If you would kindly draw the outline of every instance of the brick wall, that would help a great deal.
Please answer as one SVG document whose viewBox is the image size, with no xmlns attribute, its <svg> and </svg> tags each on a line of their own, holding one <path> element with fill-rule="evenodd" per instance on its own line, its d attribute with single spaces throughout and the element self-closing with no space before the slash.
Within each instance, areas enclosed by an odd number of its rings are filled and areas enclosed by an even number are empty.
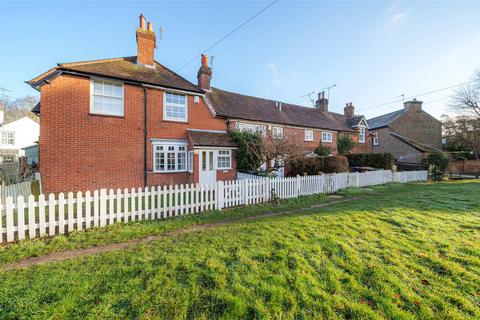
<svg viewBox="0 0 480 320">
<path fill-rule="evenodd" d="M 379 139 L 379 146 L 373 146 L 374 152 L 387 152 L 393 154 L 399 162 L 420 163 L 424 156 L 422 152 L 404 143 L 391 135 L 389 134 L 393 132 L 427 145 L 430 145 L 441 150 L 441 134 L 442 126 L 441 122 L 437 120 L 424 111 L 419 110 L 417 111 L 405 112 L 388 127 L 381 128 L 371 131 L 376 133 Z"/>
<path fill-rule="evenodd" d="M 124 117 L 101 116 L 89 114 L 90 106 L 90 78 L 62 74 L 41 88 L 41 106 L 39 149 L 39 162 L 44 192 L 83 191 L 104 188 L 127 188 L 143 186 L 143 89 L 137 86 L 124 84 Z M 225 120 L 213 117 L 202 99 L 195 105 L 193 101 L 193 96 L 189 96 L 188 101 L 189 106 L 188 111 L 189 123 L 183 123 L 163 121 L 163 90 L 148 89 L 148 102 L 147 185 L 156 185 L 196 182 L 194 175 L 189 173 L 153 173 L 153 149 L 150 139 L 161 138 L 187 139 L 187 128 L 215 130 L 226 130 Z M 237 174 L 232 172 L 232 176 Z"/>
</svg>

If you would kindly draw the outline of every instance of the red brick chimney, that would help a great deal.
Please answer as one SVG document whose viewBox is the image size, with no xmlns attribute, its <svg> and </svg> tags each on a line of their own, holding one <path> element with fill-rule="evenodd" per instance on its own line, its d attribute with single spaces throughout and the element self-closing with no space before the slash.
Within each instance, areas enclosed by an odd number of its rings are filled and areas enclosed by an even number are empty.
<svg viewBox="0 0 480 320">
<path fill-rule="evenodd" d="M 211 84 L 212 71 L 210 67 L 208 65 L 208 56 L 203 54 L 202 53 L 201 60 L 201 66 L 198 71 L 197 76 L 198 82 L 198 86 L 202 89 L 206 91 L 211 91 L 211 87 L 210 82 Z"/>
<path fill-rule="evenodd" d="M 355 109 L 352 103 L 352 102 L 348 103 L 347 103 L 344 109 L 344 115 L 349 118 L 355 117 L 354 116 L 354 111 Z"/>
<path fill-rule="evenodd" d="M 155 34 L 153 31 L 153 26 L 151 22 L 148 22 L 148 29 L 145 28 L 145 17 L 142 15 L 140 15 L 140 26 L 136 29 L 137 51 L 137 64 L 147 66 L 154 67 L 154 50 L 156 46 L 156 39 Z"/>
<path fill-rule="evenodd" d="M 328 112 L 328 100 L 329 99 L 325 98 L 325 91 L 321 91 L 323 92 L 318 93 L 318 98 L 316 102 L 315 103 L 315 107 L 321 111 L 322 112 Z"/>
<path fill-rule="evenodd" d="M 423 102 L 418 100 L 415 97 L 412 101 L 408 101 L 404 102 L 404 107 L 407 111 L 412 112 L 418 112 L 422 110 L 422 106 Z"/>
</svg>

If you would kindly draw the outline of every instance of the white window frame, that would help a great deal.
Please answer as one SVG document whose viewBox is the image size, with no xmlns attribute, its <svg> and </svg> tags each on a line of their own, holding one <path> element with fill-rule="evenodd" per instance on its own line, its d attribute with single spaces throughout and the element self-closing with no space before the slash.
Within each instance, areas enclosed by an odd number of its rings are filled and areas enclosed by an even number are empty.
<svg viewBox="0 0 480 320">
<path fill-rule="evenodd" d="M 188 122 L 188 95 L 176 92 L 166 91 L 163 96 L 163 120 L 169 121 L 182 122 Z M 185 118 L 181 118 L 171 117 L 167 116 L 167 107 L 169 106 L 176 107 L 185 107 Z M 167 104 L 167 94 L 171 94 L 175 95 L 184 96 L 185 98 L 185 103 L 184 105 L 177 103 L 168 103 L 168 106 Z"/>
<path fill-rule="evenodd" d="M 266 134 L 267 130 L 266 125 L 254 124 L 252 124 L 240 122 L 237 121 L 235 124 L 236 130 L 243 132 L 247 131 L 249 132 L 256 133 L 260 133 L 262 137 L 266 137 Z"/>
<path fill-rule="evenodd" d="M 188 144 L 181 142 L 167 142 L 160 141 L 152 143 L 153 147 L 153 172 L 160 173 L 167 173 L 188 172 Z M 164 162 L 164 169 L 157 168 L 157 147 L 163 147 L 163 150 L 160 152 L 163 154 Z M 168 154 L 174 153 L 174 162 L 175 170 L 168 170 Z M 179 159 L 178 155 L 181 153 L 185 155 L 185 169 L 178 169 Z M 181 146 L 184 147 L 184 151 L 179 150 Z M 172 146 L 175 150 L 167 150 Z"/>
<path fill-rule="evenodd" d="M 124 116 L 125 111 L 124 96 L 124 83 L 120 81 L 113 80 L 101 78 L 90 78 L 90 113 L 93 114 L 105 115 L 116 116 Z M 95 107 L 95 101 L 94 103 L 95 96 L 98 96 L 111 98 L 121 100 L 121 112 L 110 112 L 102 110 L 96 110 Z M 94 93 L 94 84 L 95 82 L 104 84 L 107 83 L 121 86 L 122 94 L 121 98 L 117 96 L 113 95 L 97 94 Z"/>
<path fill-rule="evenodd" d="M 1 141 L 0 141 L 2 145 L 10 146 L 14 146 L 15 144 L 15 131 L 2 131 L 1 134 Z M 7 142 L 11 140 L 13 141 L 11 142 Z"/>
<path fill-rule="evenodd" d="M 273 126 L 272 131 L 272 137 L 275 139 L 283 139 L 284 133 L 283 127 L 277 126 Z"/>
<path fill-rule="evenodd" d="M 364 144 L 366 141 L 366 127 L 364 126 L 359 126 L 359 143 Z"/>
<path fill-rule="evenodd" d="M 373 144 L 374 146 L 378 146 L 379 145 L 379 141 L 377 133 L 375 133 L 373 137 Z"/>
<path fill-rule="evenodd" d="M 321 141 L 324 142 L 330 143 L 333 142 L 333 134 L 334 133 L 330 132 L 323 131 L 321 134 Z"/>
<path fill-rule="evenodd" d="M 218 150 L 217 153 L 217 169 L 220 170 L 227 170 L 232 169 L 232 154 L 231 150 Z M 220 163 L 220 159 L 223 158 L 227 158 L 228 156 L 228 165 L 226 166 L 222 166 Z M 225 154 L 220 154 L 222 153 L 227 153 Z"/>
<path fill-rule="evenodd" d="M 305 130 L 305 141 L 314 141 L 314 131 L 312 130 Z"/>
<path fill-rule="evenodd" d="M 194 154 L 193 150 L 189 150 L 187 154 L 187 168 L 188 172 L 193 173 L 194 167 Z"/>
</svg>

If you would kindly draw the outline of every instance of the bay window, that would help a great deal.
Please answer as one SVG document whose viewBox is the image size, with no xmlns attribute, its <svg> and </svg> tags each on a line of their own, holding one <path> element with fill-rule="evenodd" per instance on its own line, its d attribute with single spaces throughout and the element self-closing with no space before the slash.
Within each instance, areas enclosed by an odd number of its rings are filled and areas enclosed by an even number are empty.
<svg viewBox="0 0 480 320">
<path fill-rule="evenodd" d="M 182 172 L 187 171 L 187 145 L 178 143 L 167 143 L 163 144 L 159 143 L 153 145 L 154 153 L 154 172 Z"/>
</svg>

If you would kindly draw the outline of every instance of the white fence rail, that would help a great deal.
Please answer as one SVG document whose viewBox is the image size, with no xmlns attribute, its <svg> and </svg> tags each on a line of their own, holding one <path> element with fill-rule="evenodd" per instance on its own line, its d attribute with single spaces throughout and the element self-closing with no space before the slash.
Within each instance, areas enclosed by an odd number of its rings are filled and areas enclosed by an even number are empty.
<svg viewBox="0 0 480 320">
<path fill-rule="evenodd" d="M 46 196 L 42 194 L 37 199 L 32 195 L 25 197 L 21 195 L 15 198 L 7 197 L 4 203 L 0 203 L 0 242 L 10 242 L 28 237 L 29 239 L 67 233 L 76 230 L 86 230 L 93 227 L 104 226 L 119 222 L 124 222 L 159 219 L 183 215 L 194 214 L 209 210 L 267 202 L 274 196 L 284 199 L 321 193 L 329 194 L 348 187 L 361 187 L 394 182 L 422 181 L 428 178 L 427 171 L 415 171 L 395 173 L 386 170 L 361 173 L 345 173 L 276 179 L 268 178 L 239 180 L 222 182 L 220 181 L 213 185 L 181 185 L 120 190 L 104 189 L 83 193 L 81 192 Z"/>
</svg>

